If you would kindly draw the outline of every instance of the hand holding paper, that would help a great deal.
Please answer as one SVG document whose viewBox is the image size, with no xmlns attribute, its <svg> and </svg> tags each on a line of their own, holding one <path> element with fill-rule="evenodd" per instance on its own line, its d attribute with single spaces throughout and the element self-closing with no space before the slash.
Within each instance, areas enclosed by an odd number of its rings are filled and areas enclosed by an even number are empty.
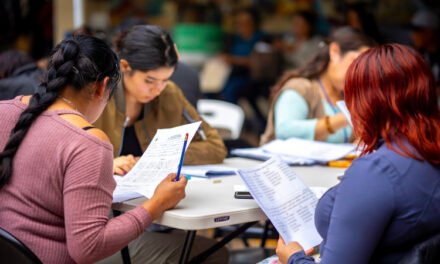
<svg viewBox="0 0 440 264">
<path fill-rule="evenodd" d="M 299 243 L 295 242 L 291 242 L 286 244 L 282 238 L 280 237 L 278 241 L 276 250 L 278 258 L 280 263 L 288 263 L 288 259 L 289 259 L 291 255 L 304 249 L 302 247 Z"/>
<path fill-rule="evenodd" d="M 167 210 L 175 207 L 185 196 L 185 188 L 187 184 L 187 180 L 185 177 L 181 177 L 179 181 L 175 181 L 176 174 L 172 173 L 167 176 L 159 183 L 152 196 L 150 200 L 149 200 L 143 204 L 144 208 L 149 212 L 154 219 L 158 218 L 163 212 Z"/>
</svg>

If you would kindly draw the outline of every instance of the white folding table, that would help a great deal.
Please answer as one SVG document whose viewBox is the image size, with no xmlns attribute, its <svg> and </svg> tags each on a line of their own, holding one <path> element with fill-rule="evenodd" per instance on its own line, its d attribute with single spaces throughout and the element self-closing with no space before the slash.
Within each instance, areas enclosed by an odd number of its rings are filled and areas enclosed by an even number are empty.
<svg viewBox="0 0 440 264">
<path fill-rule="evenodd" d="M 194 238 L 197 230 L 213 228 L 237 224 L 245 224 L 230 236 L 226 237 L 211 249 L 207 250 L 206 254 L 202 253 L 202 258 L 207 256 L 227 243 L 240 233 L 258 221 L 267 219 L 265 215 L 254 200 L 235 199 L 233 186 L 239 184 L 244 184 L 239 176 L 223 176 L 204 180 L 192 179 L 188 182 L 185 199 L 180 202 L 176 208 L 166 211 L 155 223 L 162 225 L 187 231 L 187 235 L 181 256 L 180 263 L 187 263 Z M 308 186 L 329 187 L 333 186 L 338 183 L 338 176 L 342 175 L 345 169 L 319 166 L 296 166 L 292 168 L 297 174 Z M 256 166 L 262 162 L 241 158 L 229 158 L 224 161 L 223 165 L 234 168 L 246 168 Z M 119 211 L 127 211 L 136 207 L 144 202 L 146 198 L 140 198 L 113 204 L 113 209 Z M 200 258 L 196 257 L 192 260 L 200 260 Z"/>
</svg>

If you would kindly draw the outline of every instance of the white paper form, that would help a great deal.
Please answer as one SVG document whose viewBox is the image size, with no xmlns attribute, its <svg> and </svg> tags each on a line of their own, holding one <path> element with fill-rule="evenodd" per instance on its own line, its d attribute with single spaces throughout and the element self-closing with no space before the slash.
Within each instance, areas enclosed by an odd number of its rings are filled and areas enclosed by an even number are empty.
<svg viewBox="0 0 440 264">
<path fill-rule="evenodd" d="M 166 129 L 158 129 L 155 135 L 147 149 L 134 167 L 130 170 L 128 174 L 119 181 L 120 186 L 131 187 L 133 191 L 135 191 L 149 198 L 153 195 L 155 189 L 160 182 L 170 173 L 177 172 L 184 141 L 185 135 L 188 132 L 188 138 L 187 147 L 188 147 L 201 123 L 201 121 L 177 127 Z"/>
<path fill-rule="evenodd" d="M 286 243 L 297 241 L 307 250 L 319 244 L 322 240 L 316 230 L 314 223 L 314 216 L 316 205 L 318 200 L 314 193 L 310 190 L 288 165 L 278 158 L 274 157 L 253 169 L 238 170 L 239 174 L 247 186 L 251 194 L 271 221 Z"/>
<path fill-rule="evenodd" d="M 353 126 L 352 123 L 351 119 L 351 115 L 346 105 L 345 101 L 341 100 L 339 101 L 337 101 L 336 104 L 341 111 L 344 115 L 347 120 L 351 126 Z"/>
<path fill-rule="evenodd" d="M 352 144 L 335 144 L 323 142 L 306 140 L 302 139 L 294 138 L 290 138 L 286 140 L 274 140 L 262 146 L 265 151 L 276 154 L 285 155 L 296 157 L 306 158 L 315 160 L 319 162 L 327 162 L 332 160 L 336 160 L 340 159 L 344 157 L 355 150 L 356 146 Z"/>
</svg>

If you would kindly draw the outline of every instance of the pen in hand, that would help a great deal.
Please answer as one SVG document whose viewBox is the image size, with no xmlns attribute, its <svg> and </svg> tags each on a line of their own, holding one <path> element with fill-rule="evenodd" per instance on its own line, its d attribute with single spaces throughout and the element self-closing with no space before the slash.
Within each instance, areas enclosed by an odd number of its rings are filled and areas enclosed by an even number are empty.
<svg viewBox="0 0 440 264">
<path fill-rule="evenodd" d="M 180 163 L 179 161 L 176 177 L 175 180 L 178 181 L 179 181 L 180 177 L 180 174 L 183 163 L 185 151 L 188 139 L 188 133 L 186 133 L 185 136 L 184 143 L 183 141 L 183 146 L 180 159 Z"/>
</svg>

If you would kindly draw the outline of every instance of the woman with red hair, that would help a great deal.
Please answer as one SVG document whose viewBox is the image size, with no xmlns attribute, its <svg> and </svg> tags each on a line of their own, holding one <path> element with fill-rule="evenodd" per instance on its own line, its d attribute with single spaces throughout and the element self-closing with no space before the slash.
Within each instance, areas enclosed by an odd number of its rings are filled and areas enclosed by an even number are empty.
<svg viewBox="0 0 440 264">
<path fill-rule="evenodd" d="M 340 184 L 329 190 L 320 200 L 316 209 L 315 219 L 316 227 L 323 239 L 321 246 L 321 263 L 398 263 L 414 245 L 440 232 L 440 142 L 440 118 L 433 76 L 421 56 L 411 48 L 397 44 L 387 44 L 368 50 L 357 58 L 348 69 L 345 85 L 345 98 L 352 117 L 354 132 L 362 142 L 363 153 L 346 172 Z M 278 243 L 277 252 L 281 263 L 315 263 L 311 257 L 306 256 L 301 246 L 296 241 L 286 245 L 281 238 Z"/>
</svg>

